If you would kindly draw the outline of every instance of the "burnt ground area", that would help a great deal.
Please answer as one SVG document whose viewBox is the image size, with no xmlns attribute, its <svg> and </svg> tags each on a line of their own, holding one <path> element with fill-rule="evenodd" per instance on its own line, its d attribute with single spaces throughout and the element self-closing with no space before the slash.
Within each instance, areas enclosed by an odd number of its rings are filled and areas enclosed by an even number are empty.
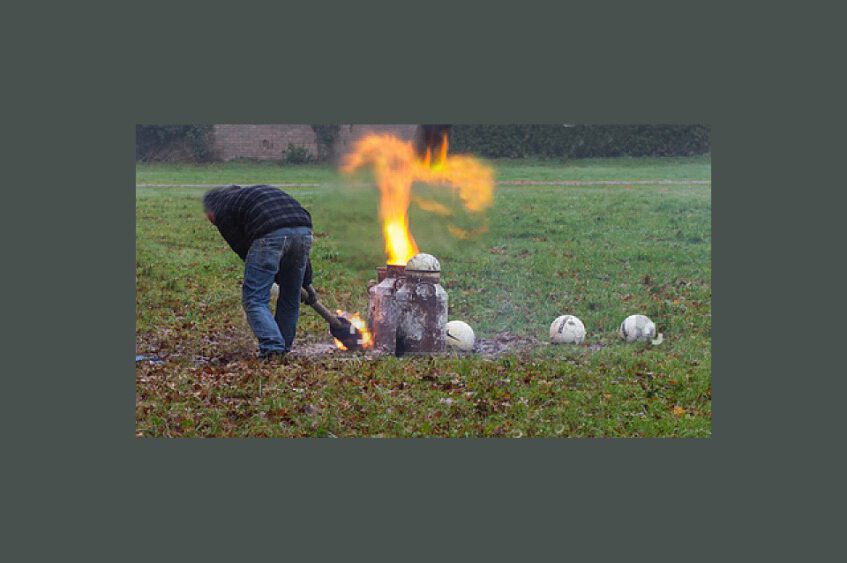
<svg viewBox="0 0 847 563">
<path fill-rule="evenodd" d="M 166 363 L 171 362 L 187 362 L 194 365 L 213 364 L 221 365 L 255 358 L 255 348 L 252 341 L 242 334 L 229 333 L 205 340 L 209 345 L 215 346 L 218 352 L 196 353 L 196 349 L 188 349 L 184 346 L 179 346 L 163 351 L 162 346 L 149 342 L 139 343 L 138 362 Z M 541 345 L 537 339 L 518 335 L 505 330 L 491 338 L 477 339 L 472 352 L 463 352 L 449 349 L 443 356 L 466 357 L 497 358 L 507 355 L 530 352 Z M 339 349 L 329 337 L 321 338 L 310 335 L 296 340 L 289 357 L 293 359 L 325 359 L 341 360 L 355 358 L 371 360 L 380 359 L 380 355 L 369 351 L 353 353 Z"/>
</svg>

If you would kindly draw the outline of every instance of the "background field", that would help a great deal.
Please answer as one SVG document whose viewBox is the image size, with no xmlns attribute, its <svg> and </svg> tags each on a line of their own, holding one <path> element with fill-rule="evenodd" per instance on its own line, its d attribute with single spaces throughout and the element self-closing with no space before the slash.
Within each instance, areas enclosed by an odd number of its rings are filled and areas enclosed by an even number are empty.
<svg viewBox="0 0 847 563">
<path fill-rule="evenodd" d="M 331 167 L 241 163 L 200 166 L 165 164 L 137 166 L 137 184 L 165 184 L 169 187 L 137 187 L 136 231 L 137 279 L 137 353 L 159 355 L 165 363 L 137 363 L 136 427 L 141 436 L 709 436 L 711 429 L 711 186 L 684 182 L 710 180 L 710 159 L 696 158 L 588 159 L 562 163 L 546 161 L 493 161 L 498 181 L 658 181 L 654 184 L 601 186 L 499 185 L 487 219 L 488 231 L 475 240 L 459 241 L 447 234 L 448 221 L 469 228 L 480 226 L 478 218 L 458 212 L 451 218 L 436 217 L 411 208 L 412 228 L 422 250 L 436 255 L 442 262 L 442 282 L 450 296 L 450 317 L 470 322 L 479 338 L 515 340 L 523 345 L 503 357 L 372 358 L 339 354 L 293 357 L 286 365 L 268 366 L 249 358 L 255 347 L 240 306 L 241 262 L 199 211 L 203 188 L 187 184 L 266 183 L 320 184 L 285 188 L 313 212 L 315 284 L 325 303 L 365 311 L 367 282 L 384 259 L 375 190 L 364 175 L 352 183 L 340 179 Z M 651 316 L 665 336 L 663 345 L 623 344 L 615 333 L 622 318 L 637 311 Z M 577 314 L 589 329 L 586 344 L 574 348 L 546 345 L 549 323 L 562 313 Z M 325 324 L 309 309 L 303 309 L 297 342 L 327 341 Z M 451 194 L 421 186 L 417 190 L 452 206 Z"/>
</svg>

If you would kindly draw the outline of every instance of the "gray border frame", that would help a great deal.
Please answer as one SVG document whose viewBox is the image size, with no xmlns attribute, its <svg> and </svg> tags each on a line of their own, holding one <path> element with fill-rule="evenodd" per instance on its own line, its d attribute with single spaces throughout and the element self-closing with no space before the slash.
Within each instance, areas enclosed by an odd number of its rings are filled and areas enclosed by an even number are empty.
<svg viewBox="0 0 847 563">
<path fill-rule="evenodd" d="M 10 257 L 47 262 L 13 283 L 45 300 L 62 336 L 57 345 L 44 346 L 43 325 L 24 298 L 10 304 L 20 315 L 5 391 L 16 432 L 40 430 L 27 449 L 7 458 L 15 482 L 10 500 L 18 530 L 11 543 L 30 555 L 88 553 L 93 560 L 254 559 L 262 553 L 308 558 L 443 559 L 466 553 L 468 558 L 535 560 L 544 558 L 715 559 L 725 552 L 757 559 L 802 551 L 798 542 L 814 519 L 797 524 L 792 514 L 815 512 L 793 494 L 780 441 L 801 432 L 787 423 L 774 425 L 763 409 L 777 402 L 780 384 L 793 381 L 803 365 L 785 360 L 762 327 L 786 294 L 755 279 L 767 273 L 759 260 L 778 259 L 798 242 L 763 237 L 748 220 L 777 207 L 788 211 L 795 179 L 772 164 L 781 139 L 773 133 L 773 117 L 754 111 L 770 99 L 750 92 L 750 57 L 739 57 L 755 39 L 758 8 L 737 6 L 729 13 L 701 5 L 684 14 L 676 3 L 661 3 L 653 11 L 632 3 L 588 7 L 515 5 L 438 6 L 435 2 L 402 10 L 398 5 L 262 6 L 261 11 L 168 5 L 167 14 L 146 6 L 120 22 L 98 20 L 92 12 L 83 26 L 55 11 L 40 29 L 45 43 L 20 42 L 33 47 L 18 59 L 40 72 L 30 83 L 36 91 L 17 113 L 18 143 L 38 147 L 40 131 L 68 133 L 50 148 L 21 157 L 11 181 L 28 193 L 10 195 L 12 233 L 25 233 Z M 301 440 L 137 440 L 133 439 L 134 261 L 133 125 L 139 122 L 409 122 L 710 122 L 713 136 L 713 314 L 713 438 L 706 440 Z M 54 117 L 43 91 L 62 94 L 61 117 L 76 123 L 37 129 L 30 116 Z"/>
</svg>

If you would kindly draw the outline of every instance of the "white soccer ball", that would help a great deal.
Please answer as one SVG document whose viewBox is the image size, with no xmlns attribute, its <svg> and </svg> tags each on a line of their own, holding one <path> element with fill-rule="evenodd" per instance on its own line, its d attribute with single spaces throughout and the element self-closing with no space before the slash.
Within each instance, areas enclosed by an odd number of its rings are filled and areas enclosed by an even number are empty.
<svg viewBox="0 0 847 563">
<path fill-rule="evenodd" d="M 405 271 L 432 272 L 440 272 L 441 270 L 440 263 L 437 258 L 429 254 L 423 253 L 419 253 L 409 260 L 405 267 Z"/>
<path fill-rule="evenodd" d="M 446 340 L 449 347 L 463 351 L 472 351 L 475 343 L 475 337 L 473 329 L 466 323 L 462 321 L 451 321 L 446 324 Z"/>
<path fill-rule="evenodd" d="M 561 315 L 550 325 L 550 339 L 553 344 L 578 344 L 584 341 L 586 334 L 586 330 L 582 321 L 578 318 L 572 315 Z"/>
<path fill-rule="evenodd" d="M 656 337 L 656 326 L 649 318 L 643 315 L 638 314 L 627 317 L 621 324 L 619 330 L 620 337 L 628 342 L 641 341 L 645 341 L 650 340 Z"/>
</svg>

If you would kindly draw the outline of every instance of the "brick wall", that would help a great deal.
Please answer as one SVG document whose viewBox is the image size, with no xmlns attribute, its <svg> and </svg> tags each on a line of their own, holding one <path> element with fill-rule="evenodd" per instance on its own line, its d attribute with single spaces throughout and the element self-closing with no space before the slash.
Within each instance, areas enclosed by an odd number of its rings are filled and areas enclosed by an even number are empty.
<svg viewBox="0 0 847 563">
<path fill-rule="evenodd" d="M 334 147 L 334 152 L 336 156 L 342 156 L 351 149 L 354 142 L 363 136 L 369 133 L 374 133 L 391 134 L 400 138 L 408 140 L 412 139 L 416 131 L 417 125 L 411 124 L 390 124 L 386 125 L 374 124 L 345 124 L 340 126 L 339 135 Z"/>
<path fill-rule="evenodd" d="M 237 158 L 247 158 L 265 160 L 280 160 L 290 143 L 307 149 L 313 157 L 319 156 L 315 132 L 309 124 L 287 124 L 265 125 L 237 124 L 219 124 L 213 126 L 214 146 L 217 155 L 223 160 L 231 160 Z M 417 125 L 399 124 L 386 125 L 370 124 L 345 124 L 340 126 L 339 136 L 334 147 L 334 153 L 338 156 L 345 154 L 356 140 L 369 132 L 389 133 L 405 139 L 412 139 Z"/>
<path fill-rule="evenodd" d="M 310 125 L 294 124 L 260 125 L 244 124 L 219 124 L 213 126 L 214 147 L 219 157 L 223 160 L 231 160 L 235 158 L 247 158 L 265 160 L 280 160 L 288 147 L 288 143 L 306 148 L 313 156 L 317 156 L 316 134 Z"/>
</svg>

